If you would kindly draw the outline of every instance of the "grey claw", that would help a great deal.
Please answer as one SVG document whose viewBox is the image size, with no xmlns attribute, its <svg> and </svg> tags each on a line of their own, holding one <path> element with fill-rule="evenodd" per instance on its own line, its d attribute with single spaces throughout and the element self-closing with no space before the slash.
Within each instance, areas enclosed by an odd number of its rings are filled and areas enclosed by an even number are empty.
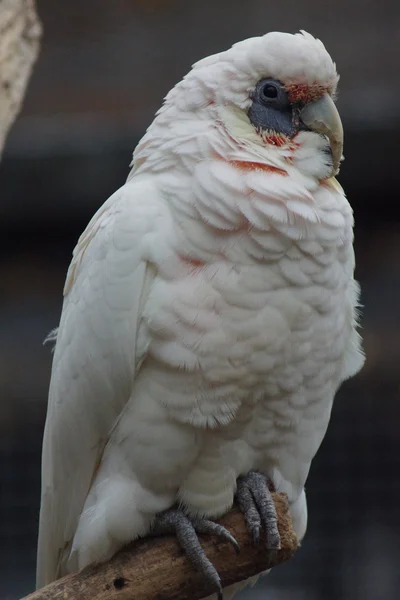
<svg viewBox="0 0 400 600">
<path fill-rule="evenodd" d="M 243 478 L 238 479 L 238 486 L 236 494 L 236 499 L 239 505 L 239 507 L 245 518 L 249 530 L 253 538 L 253 541 L 256 546 L 259 543 L 261 526 L 261 518 L 256 506 L 250 489 Z"/>
<path fill-rule="evenodd" d="M 201 519 L 199 520 L 193 520 L 193 526 L 197 532 L 212 535 L 218 536 L 225 541 L 229 542 L 234 548 L 236 553 L 239 554 L 240 553 L 240 549 L 239 545 L 234 537 L 226 528 L 219 524 L 214 522 L 207 519 Z"/>
<path fill-rule="evenodd" d="M 260 528 L 256 528 L 252 533 L 253 535 L 253 539 L 254 545 L 258 545 L 260 541 Z"/>
<path fill-rule="evenodd" d="M 270 490 L 268 486 L 266 477 L 259 473 L 251 472 L 244 476 L 239 478 L 236 496 L 239 506 L 245 517 L 249 529 L 253 536 L 254 542 L 258 543 L 260 536 L 261 523 L 264 527 L 266 532 L 267 544 L 267 549 L 273 550 L 277 550 L 281 548 L 277 516 L 275 507 Z"/>
<path fill-rule="evenodd" d="M 196 570 L 203 574 L 203 576 L 217 594 L 219 600 L 222 600 L 223 596 L 221 582 L 218 573 L 213 565 L 206 555 L 197 537 L 197 532 L 215 535 L 232 544 L 238 553 L 239 547 L 235 539 L 226 528 L 207 519 L 196 518 L 192 520 L 179 509 L 170 509 L 158 515 L 155 520 L 152 531 L 153 535 L 171 533 L 175 533 L 181 547 Z"/>
</svg>

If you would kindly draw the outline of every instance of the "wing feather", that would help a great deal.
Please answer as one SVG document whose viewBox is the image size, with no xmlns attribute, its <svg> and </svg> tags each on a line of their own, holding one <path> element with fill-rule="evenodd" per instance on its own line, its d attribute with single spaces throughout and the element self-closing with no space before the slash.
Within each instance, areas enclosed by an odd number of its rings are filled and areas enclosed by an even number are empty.
<svg viewBox="0 0 400 600">
<path fill-rule="evenodd" d="M 42 491 L 38 546 L 37 587 L 41 587 L 59 576 L 59 563 L 65 549 L 72 541 L 79 517 L 110 430 L 129 398 L 138 364 L 147 348 L 137 348 L 136 342 L 143 299 L 143 285 L 146 278 L 146 289 L 151 272 L 143 256 L 143 241 L 148 233 L 153 231 L 163 205 L 153 199 L 158 193 L 148 185 L 131 181 L 118 190 L 97 212 L 78 241 L 67 276 L 64 292 L 65 297 L 54 355 L 42 455 Z"/>
</svg>

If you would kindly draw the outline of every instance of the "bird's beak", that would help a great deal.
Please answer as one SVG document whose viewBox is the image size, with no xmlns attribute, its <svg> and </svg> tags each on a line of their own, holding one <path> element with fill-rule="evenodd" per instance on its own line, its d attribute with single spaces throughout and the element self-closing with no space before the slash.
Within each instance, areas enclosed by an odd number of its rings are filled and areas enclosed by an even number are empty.
<svg viewBox="0 0 400 600">
<path fill-rule="evenodd" d="M 338 172 L 340 163 L 342 157 L 343 143 L 343 126 L 336 106 L 329 94 L 325 94 L 317 100 L 306 105 L 301 111 L 300 116 L 303 123 L 311 130 L 317 133 L 322 134 L 327 136 L 330 142 L 333 164 L 331 176 L 335 176 Z"/>
</svg>

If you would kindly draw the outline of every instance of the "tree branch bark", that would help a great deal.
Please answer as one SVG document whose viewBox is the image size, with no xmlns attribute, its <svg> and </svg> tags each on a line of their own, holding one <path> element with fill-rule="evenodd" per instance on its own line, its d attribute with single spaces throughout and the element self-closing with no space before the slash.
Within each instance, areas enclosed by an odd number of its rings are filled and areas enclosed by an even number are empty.
<svg viewBox="0 0 400 600">
<path fill-rule="evenodd" d="M 21 107 L 29 77 L 38 54 L 41 31 L 41 26 L 36 13 L 34 0 L 0 0 L 0 156 L 9 130 Z"/>
<path fill-rule="evenodd" d="M 115 555 L 108 563 L 86 568 L 80 573 L 67 576 L 27 596 L 24 600 L 192 600 L 203 598 L 212 593 L 203 580 L 200 574 L 196 572 L 182 552 L 173 536 L 140 539 Z M 273 494 L 278 516 L 279 531 L 281 536 L 281 551 L 269 551 L 264 548 L 262 543 L 255 547 L 249 534 L 242 514 L 235 508 L 219 521 L 234 535 L 240 546 L 240 554 L 236 555 L 231 545 L 206 536 L 200 536 L 205 551 L 217 569 L 224 587 L 256 575 L 289 559 L 297 549 L 297 539 L 292 527 L 286 494 Z"/>
</svg>

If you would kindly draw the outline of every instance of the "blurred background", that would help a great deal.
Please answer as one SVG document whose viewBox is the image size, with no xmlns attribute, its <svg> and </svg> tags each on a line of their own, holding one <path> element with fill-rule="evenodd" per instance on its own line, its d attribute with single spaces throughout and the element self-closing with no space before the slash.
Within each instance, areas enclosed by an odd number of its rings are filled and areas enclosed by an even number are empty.
<svg viewBox="0 0 400 600">
<path fill-rule="evenodd" d="M 303 28 L 322 39 L 336 62 L 341 75 L 339 105 L 345 129 L 345 160 L 339 177 L 354 208 L 356 220 L 357 277 L 362 283 L 363 325 L 367 362 L 360 376 L 342 386 L 335 404 L 331 424 L 308 480 L 309 530 L 301 549 L 291 561 L 275 569 L 270 577 L 240 596 L 244 600 L 264 597 L 270 600 L 394 600 L 399 595 L 400 501 L 400 382 L 398 360 L 400 345 L 400 233 L 398 179 L 400 151 L 399 70 L 400 3 L 383 0 L 290 1 L 248 0 L 204 0 L 200 2 L 169 0 L 93 0 L 60 2 L 38 0 L 38 9 L 45 28 L 42 49 L 29 86 L 24 108 L 11 133 L 0 168 L 0 243 L 2 247 L 0 281 L 0 600 L 15 600 L 33 589 L 39 500 L 40 454 L 51 362 L 50 349 L 41 345 L 48 331 L 57 325 L 60 312 L 63 282 L 74 244 L 93 212 L 126 178 L 131 155 L 167 91 L 203 56 L 225 49 L 237 40 L 275 30 L 294 32 Z"/>
</svg>

